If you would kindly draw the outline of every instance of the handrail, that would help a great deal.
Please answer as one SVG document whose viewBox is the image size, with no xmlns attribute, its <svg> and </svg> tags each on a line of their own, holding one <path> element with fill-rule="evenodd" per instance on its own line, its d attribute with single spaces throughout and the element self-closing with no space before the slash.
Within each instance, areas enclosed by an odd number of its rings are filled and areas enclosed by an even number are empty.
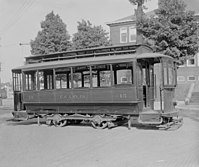
<svg viewBox="0 0 199 167">
<path fill-rule="evenodd" d="M 192 83 L 189 88 L 189 90 L 185 99 L 185 103 L 187 106 L 190 102 L 190 101 L 192 94 L 193 91 L 195 86 L 195 83 Z"/>
</svg>

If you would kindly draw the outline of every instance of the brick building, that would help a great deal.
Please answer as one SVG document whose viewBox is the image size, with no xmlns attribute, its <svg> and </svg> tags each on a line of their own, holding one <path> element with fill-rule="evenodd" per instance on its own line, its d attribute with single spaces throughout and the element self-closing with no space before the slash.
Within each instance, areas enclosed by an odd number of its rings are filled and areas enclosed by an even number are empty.
<svg viewBox="0 0 199 167">
<path fill-rule="evenodd" d="M 198 96 L 194 99 L 199 100 L 199 53 L 198 54 L 193 57 L 195 58 L 192 58 L 186 61 L 183 65 L 178 68 L 178 74 L 177 78 L 178 84 L 176 91 L 176 99 L 180 101 L 185 100 L 186 97 L 190 89 L 192 88 L 192 95 L 197 96 Z M 131 15 L 108 23 L 107 24 L 110 28 L 110 39 L 113 45 L 124 45 L 132 43 L 136 43 L 136 23 L 135 21 L 136 19 L 134 15 Z M 149 17 L 156 14 L 152 11 L 145 14 Z M 198 19 L 199 21 L 199 15 L 195 15 Z"/>
</svg>

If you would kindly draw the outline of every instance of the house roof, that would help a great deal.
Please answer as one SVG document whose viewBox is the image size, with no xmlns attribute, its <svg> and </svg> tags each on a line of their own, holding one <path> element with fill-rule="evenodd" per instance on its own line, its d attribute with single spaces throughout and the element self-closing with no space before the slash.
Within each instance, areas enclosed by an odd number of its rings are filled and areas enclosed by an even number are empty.
<svg viewBox="0 0 199 167">
<path fill-rule="evenodd" d="M 135 22 L 136 20 L 136 16 L 134 15 L 129 15 L 129 16 L 122 18 L 121 18 L 117 20 L 106 23 L 108 26 L 113 24 L 117 24 L 129 22 Z M 145 13 L 147 17 L 151 17 L 151 16 L 155 15 L 155 10 L 148 12 Z"/>
<path fill-rule="evenodd" d="M 136 16 L 134 15 L 129 15 L 129 16 L 121 18 L 117 20 L 106 23 L 108 26 L 116 24 L 126 23 L 131 22 L 135 22 L 136 20 Z M 151 11 L 145 13 L 147 17 L 150 17 L 155 16 L 155 10 Z M 199 13 L 196 13 L 195 15 L 198 20 L 199 18 Z"/>
</svg>

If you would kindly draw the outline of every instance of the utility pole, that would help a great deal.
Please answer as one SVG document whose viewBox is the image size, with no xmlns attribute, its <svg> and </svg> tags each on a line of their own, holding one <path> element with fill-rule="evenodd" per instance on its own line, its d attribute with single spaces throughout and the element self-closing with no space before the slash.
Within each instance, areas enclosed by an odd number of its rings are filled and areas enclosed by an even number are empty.
<svg viewBox="0 0 199 167">
<path fill-rule="evenodd" d="M 0 63 L 0 91 L 1 89 L 1 61 Z M 2 96 L 0 92 L 0 106 L 2 106 Z"/>
<path fill-rule="evenodd" d="M 1 60 L 0 62 L 0 91 L 1 89 Z M 0 92 L 0 106 L 2 106 L 2 96 Z M 1 36 L 0 38 L 0 49 L 1 47 Z M 1 58 L 1 54 L 0 52 L 0 56 Z M 1 48 L 0 50 L 1 52 Z"/>
</svg>

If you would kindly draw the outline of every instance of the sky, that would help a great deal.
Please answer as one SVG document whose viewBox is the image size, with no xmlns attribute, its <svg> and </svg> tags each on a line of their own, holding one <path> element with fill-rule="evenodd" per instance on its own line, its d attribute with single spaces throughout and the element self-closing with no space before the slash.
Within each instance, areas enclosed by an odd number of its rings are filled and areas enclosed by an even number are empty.
<svg viewBox="0 0 199 167">
<path fill-rule="evenodd" d="M 106 23 L 117 20 L 124 17 L 134 14 L 135 7 L 127 0 L 0 0 L 0 52 L 1 72 L 0 74 L 1 78 L 1 82 L 11 82 L 11 69 L 19 66 L 23 65 L 24 61 L 24 57 L 30 56 L 30 46 L 27 44 L 32 40 L 34 40 L 40 30 L 40 23 L 45 20 L 45 16 L 52 11 L 60 16 L 62 20 L 67 26 L 67 31 L 71 36 L 77 32 L 77 22 L 83 19 L 88 20 L 94 25 L 101 25 L 109 33 L 109 28 Z M 147 11 L 150 11 L 157 8 L 157 0 L 151 0 L 146 3 Z M 199 0 L 185 0 L 190 2 L 189 8 L 193 9 L 197 9 L 199 6 Z M 21 43 L 24 45 L 19 45 Z"/>
</svg>

